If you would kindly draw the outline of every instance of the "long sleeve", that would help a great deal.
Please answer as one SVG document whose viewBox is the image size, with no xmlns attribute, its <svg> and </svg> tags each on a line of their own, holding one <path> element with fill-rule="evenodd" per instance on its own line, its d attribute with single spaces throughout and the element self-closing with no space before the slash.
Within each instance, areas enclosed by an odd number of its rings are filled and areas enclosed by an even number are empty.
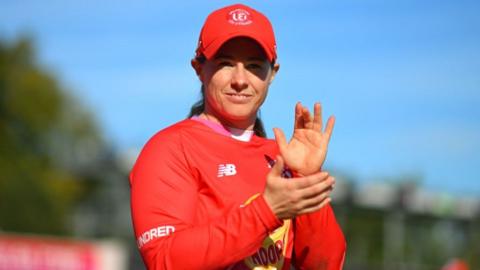
<svg viewBox="0 0 480 270">
<path fill-rule="evenodd" d="M 268 234 L 283 223 L 275 217 L 261 195 L 251 203 L 243 207 L 238 205 L 225 208 L 222 214 L 197 226 L 195 220 L 195 215 L 198 210 L 199 186 L 199 172 L 190 167 L 187 159 L 179 141 L 154 138 L 143 149 L 130 175 L 132 217 L 137 243 L 144 261 L 148 269 L 221 269 L 233 264 L 252 254 L 261 246 L 262 242 Z"/>
<path fill-rule="evenodd" d="M 294 245 L 295 263 L 296 269 L 300 269 L 305 270 L 309 269 L 322 270 L 337 270 L 343 268 L 343 263 L 345 258 L 346 244 L 344 236 L 336 220 L 330 204 L 313 213 L 300 216 L 295 219 L 295 236 Z"/>
</svg>

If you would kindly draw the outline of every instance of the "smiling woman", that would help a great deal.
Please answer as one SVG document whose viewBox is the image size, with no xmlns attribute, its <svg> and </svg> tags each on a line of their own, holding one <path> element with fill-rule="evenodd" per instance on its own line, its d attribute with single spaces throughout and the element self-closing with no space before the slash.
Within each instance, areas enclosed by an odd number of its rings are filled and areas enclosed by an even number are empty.
<svg viewBox="0 0 480 270">
<path fill-rule="evenodd" d="M 280 66 L 269 62 L 264 51 L 256 41 L 250 38 L 242 37 L 238 37 L 229 40 L 223 44 L 211 60 L 199 60 L 199 58 L 192 60 L 192 65 L 203 84 L 202 88 L 206 97 L 204 110 L 199 117 L 221 124 L 223 123 L 230 127 L 247 130 L 252 130 L 257 116 L 257 112 L 267 96 L 268 88 Z"/>
<path fill-rule="evenodd" d="M 288 143 L 282 131 L 274 129 L 276 141 L 267 139 L 258 112 L 278 71 L 275 39 L 270 22 L 264 15 L 249 7 L 237 4 L 217 10 L 209 15 L 201 31 L 196 56 L 191 63 L 202 85 L 202 99 L 193 106 L 189 118 L 160 131 L 145 145 L 130 175 L 132 217 L 138 246 L 148 269 L 289 269 L 292 264 L 298 269 L 342 269 L 345 252 L 345 240 L 329 204 L 334 178 L 322 169 L 334 123 L 333 117 L 329 119 L 324 131 L 320 104 L 315 104 L 313 115 L 298 102 L 295 110 L 294 135 Z"/>
</svg>

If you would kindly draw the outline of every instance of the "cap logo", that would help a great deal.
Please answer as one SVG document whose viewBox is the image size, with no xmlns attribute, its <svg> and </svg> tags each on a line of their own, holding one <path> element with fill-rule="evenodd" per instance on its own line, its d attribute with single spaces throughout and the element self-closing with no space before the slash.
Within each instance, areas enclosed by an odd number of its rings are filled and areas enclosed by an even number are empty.
<svg viewBox="0 0 480 270">
<path fill-rule="evenodd" d="M 228 17 L 228 22 L 235 25 L 247 25 L 252 23 L 251 17 L 249 12 L 243 9 L 236 9 L 234 10 L 229 12 Z"/>
</svg>

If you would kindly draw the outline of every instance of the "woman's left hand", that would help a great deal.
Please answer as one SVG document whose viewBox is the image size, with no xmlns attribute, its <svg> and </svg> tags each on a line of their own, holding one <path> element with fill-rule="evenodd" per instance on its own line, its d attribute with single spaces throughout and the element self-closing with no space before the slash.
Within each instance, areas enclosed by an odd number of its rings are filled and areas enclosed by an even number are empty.
<svg viewBox="0 0 480 270">
<path fill-rule="evenodd" d="M 280 153 L 284 159 L 287 166 L 291 169 L 302 175 L 310 175 L 316 172 L 320 171 L 326 157 L 329 142 L 334 125 L 335 119 L 332 115 L 329 118 L 323 132 L 322 109 L 320 103 L 314 103 L 314 113 L 313 118 L 308 109 L 298 102 L 295 108 L 295 119 L 293 135 L 288 144 L 282 130 L 278 128 L 274 128 L 274 133 L 276 141 L 279 147 Z"/>
</svg>

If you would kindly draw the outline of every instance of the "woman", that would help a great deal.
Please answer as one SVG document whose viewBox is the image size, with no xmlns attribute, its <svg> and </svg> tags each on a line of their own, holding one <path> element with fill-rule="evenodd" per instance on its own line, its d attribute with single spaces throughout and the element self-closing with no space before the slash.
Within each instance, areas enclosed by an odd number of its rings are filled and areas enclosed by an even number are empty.
<svg viewBox="0 0 480 270">
<path fill-rule="evenodd" d="M 217 10 L 209 15 L 202 29 L 195 58 L 191 63 L 202 84 L 202 100 L 192 107 L 191 117 L 161 131 L 149 140 L 139 156 L 130 176 L 132 217 L 138 246 L 148 269 L 290 269 L 291 263 L 298 269 L 341 269 L 344 257 L 345 241 L 328 202 L 334 179 L 327 172 L 321 171 L 334 122 L 331 117 L 323 131 L 320 105 L 315 103 L 313 116 L 300 103 L 295 106 L 295 133 L 288 144 L 281 129 L 274 129 L 276 141 L 266 139 L 261 120 L 256 116 L 267 95 L 268 89 L 279 69 L 274 35 L 270 22 L 264 15 L 249 7 L 237 4 Z"/>
</svg>

